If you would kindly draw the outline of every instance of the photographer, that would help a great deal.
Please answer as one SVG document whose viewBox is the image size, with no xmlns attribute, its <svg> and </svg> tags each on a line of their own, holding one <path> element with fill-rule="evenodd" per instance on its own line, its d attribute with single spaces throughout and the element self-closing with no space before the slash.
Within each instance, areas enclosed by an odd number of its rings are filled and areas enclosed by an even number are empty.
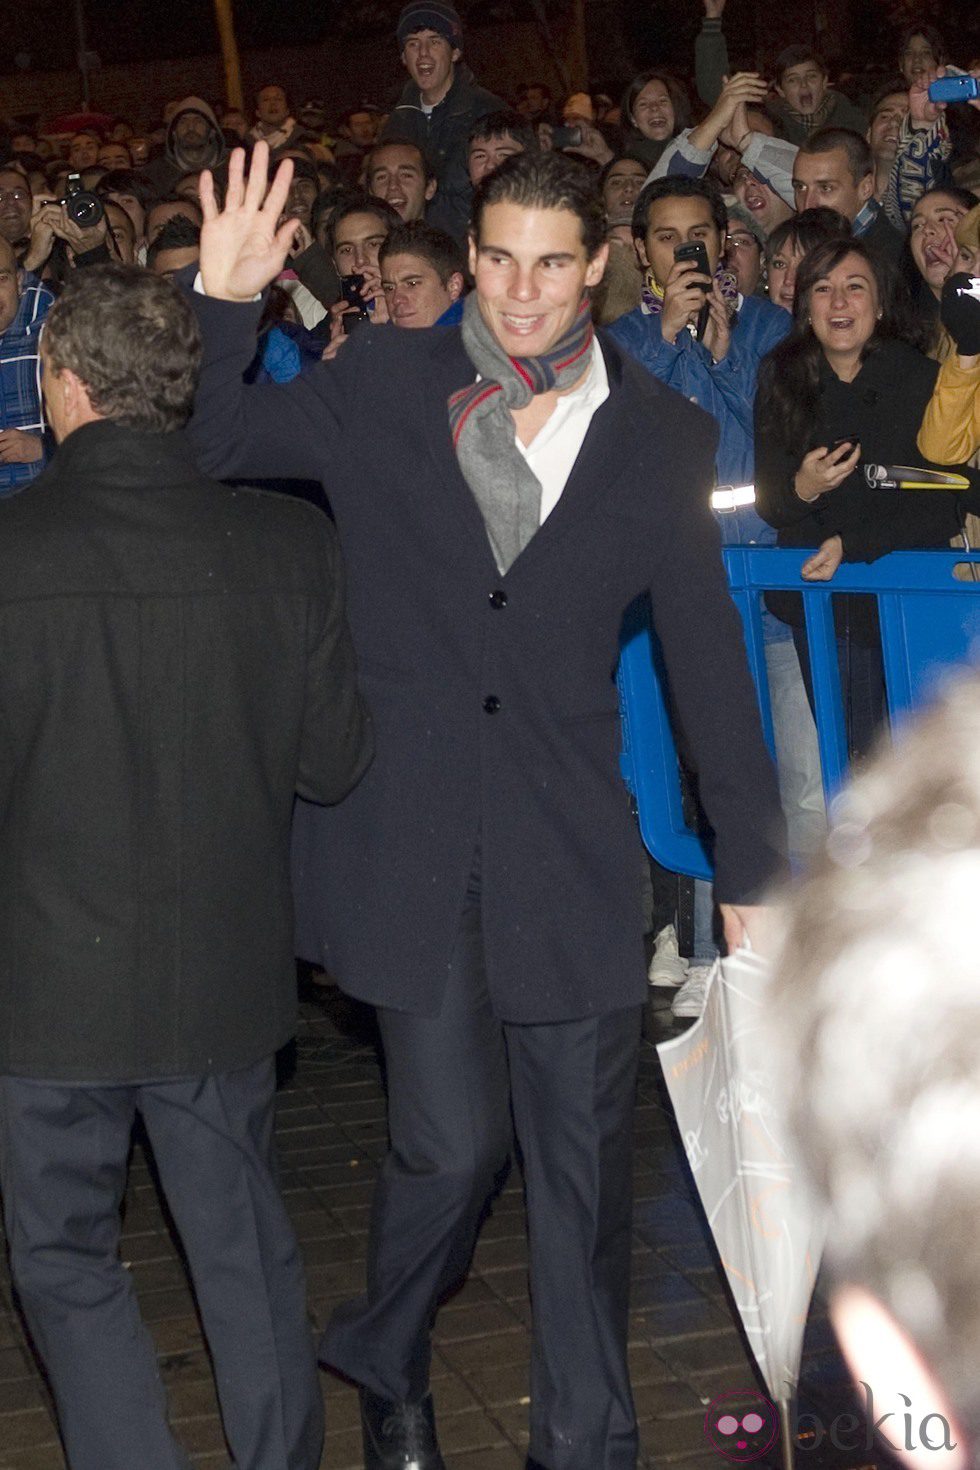
<svg viewBox="0 0 980 1470">
<path fill-rule="evenodd" d="M 752 482 L 753 399 L 759 362 L 789 331 L 789 315 L 761 298 L 740 296 L 733 274 L 720 268 L 728 217 L 720 194 L 709 180 L 666 177 L 645 186 L 636 203 L 632 226 L 637 257 L 646 275 L 643 304 L 611 325 L 611 335 L 658 378 L 697 403 L 716 418 L 720 427 L 719 460 L 725 463 L 724 479 L 735 484 Z M 676 259 L 678 246 L 700 242 L 704 246 L 710 274 L 705 278 L 693 261 Z M 706 302 L 709 316 L 702 335 L 697 334 L 697 319 Z"/>
<path fill-rule="evenodd" d="M 23 267 L 57 283 L 64 284 L 71 270 L 97 264 L 104 264 L 122 258 L 107 222 L 105 205 L 97 195 L 83 188 L 78 175 L 69 174 L 64 198 L 35 200 L 28 246 L 22 262 Z"/>
<path fill-rule="evenodd" d="M 351 328 L 353 318 L 367 319 L 376 326 L 388 322 L 389 316 L 378 263 L 381 247 L 392 230 L 401 226 L 402 222 L 395 209 L 383 200 L 364 194 L 352 194 L 334 212 L 326 233 L 325 246 L 340 279 L 341 297 L 331 308 L 330 346 L 336 348 Z"/>
</svg>

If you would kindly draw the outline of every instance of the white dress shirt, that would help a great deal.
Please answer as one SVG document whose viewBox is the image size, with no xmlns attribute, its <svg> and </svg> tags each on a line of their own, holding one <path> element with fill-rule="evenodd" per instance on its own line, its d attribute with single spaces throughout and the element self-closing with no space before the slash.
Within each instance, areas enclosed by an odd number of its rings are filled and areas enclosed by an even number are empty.
<svg viewBox="0 0 980 1470">
<path fill-rule="evenodd" d="M 515 443 L 539 481 L 542 489 L 540 519 L 542 525 L 561 497 L 585 438 L 594 413 L 609 396 L 608 376 L 599 342 L 593 341 L 590 366 L 584 379 L 573 391 L 559 397 L 553 413 L 529 445 L 524 445 L 515 433 Z"/>
</svg>

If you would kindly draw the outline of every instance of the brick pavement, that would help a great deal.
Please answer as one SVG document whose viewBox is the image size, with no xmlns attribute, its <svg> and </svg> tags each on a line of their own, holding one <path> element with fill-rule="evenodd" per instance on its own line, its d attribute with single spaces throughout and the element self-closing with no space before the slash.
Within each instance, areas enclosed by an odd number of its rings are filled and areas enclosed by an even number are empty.
<svg viewBox="0 0 980 1470">
<path fill-rule="evenodd" d="M 718 1470 L 723 1463 L 708 1449 L 702 1428 L 706 1402 L 723 1391 L 755 1384 L 675 1136 L 652 1043 L 669 1031 L 668 997 L 654 1000 L 648 1014 L 636 1118 L 634 1276 L 630 1353 L 645 1467 L 665 1464 L 680 1470 Z M 312 1315 L 322 1325 L 337 1301 L 362 1288 L 369 1200 L 385 1144 L 384 1102 L 368 1014 L 331 991 L 306 992 L 293 1072 L 280 1093 L 277 1130 L 285 1197 L 304 1250 Z M 435 1338 L 433 1390 L 448 1470 L 521 1470 L 527 1442 L 528 1305 L 522 1192 L 514 1171 L 481 1234 L 468 1282 L 440 1313 Z M 144 1152 L 136 1143 L 127 1197 L 122 1247 L 160 1356 L 176 1431 L 200 1470 L 229 1470 L 208 1361 L 180 1255 L 165 1221 Z M 0 1470 L 62 1470 L 64 1465 L 46 1389 L 23 1336 L 5 1266 L 0 1275 Z M 812 1400 L 831 1415 L 851 1405 L 822 1306 L 816 1304 L 808 1330 L 804 1381 Z M 361 1470 L 356 1393 L 349 1385 L 323 1374 L 328 1434 L 321 1470 Z M 819 1470 L 844 1463 L 812 1452 L 798 1457 Z"/>
</svg>

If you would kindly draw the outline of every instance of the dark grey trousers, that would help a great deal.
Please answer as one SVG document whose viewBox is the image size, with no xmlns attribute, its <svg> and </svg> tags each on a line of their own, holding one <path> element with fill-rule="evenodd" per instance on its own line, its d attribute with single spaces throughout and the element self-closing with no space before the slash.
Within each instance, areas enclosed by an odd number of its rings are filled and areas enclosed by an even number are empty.
<svg viewBox="0 0 980 1470">
<path fill-rule="evenodd" d="M 370 1231 L 367 1294 L 337 1309 L 320 1344 L 321 1359 L 386 1398 L 417 1399 L 428 1389 L 431 1324 L 439 1298 L 466 1273 L 483 1207 L 512 1144 L 510 1104 L 525 1163 L 529 1229 L 533 1331 L 530 1454 L 549 1470 L 635 1470 L 638 1436 L 626 1363 L 631 1227 L 631 1127 L 640 1034 L 640 1008 L 569 1023 L 527 1026 L 502 1024 L 493 1014 L 486 983 L 478 898 L 472 894 L 464 911 L 442 1011 L 431 1020 L 381 1008 L 379 1018 L 388 1074 L 390 1147 L 375 1194 Z"/>
<path fill-rule="evenodd" d="M 166 1400 L 151 1338 L 140 1317 L 131 1277 L 119 1259 L 120 1217 L 132 1128 L 137 1110 L 142 1114 L 170 1209 L 186 1253 L 213 1363 L 224 1426 L 237 1470 L 317 1470 L 323 1438 L 322 1406 L 298 1247 L 276 1183 L 273 1148 L 275 1070 L 273 1057 L 234 1073 L 147 1084 L 83 1086 L 0 1077 L 0 1184 L 13 1278 L 33 1336 L 50 1377 L 70 1470 L 188 1470 L 189 1461 L 168 1428 Z"/>
</svg>

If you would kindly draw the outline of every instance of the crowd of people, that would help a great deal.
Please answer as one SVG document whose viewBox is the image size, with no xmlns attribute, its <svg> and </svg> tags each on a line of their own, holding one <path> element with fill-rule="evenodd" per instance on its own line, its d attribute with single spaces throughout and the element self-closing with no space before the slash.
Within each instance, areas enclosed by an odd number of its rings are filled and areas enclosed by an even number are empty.
<svg viewBox="0 0 980 1470">
<path fill-rule="evenodd" d="M 9 532 L 42 546 L 72 475 L 92 474 L 89 532 L 103 512 L 99 478 L 181 486 L 172 513 L 187 517 L 192 483 L 215 534 L 241 538 L 243 562 L 214 561 L 238 597 L 236 627 L 200 622 L 230 649 L 244 630 L 280 664 L 281 688 L 249 705 L 246 684 L 221 686 L 255 790 L 279 872 L 278 907 L 257 908 L 232 950 L 255 990 L 240 1026 L 219 1006 L 182 1050 L 163 1020 L 145 1047 L 83 1034 L 60 1072 L 50 1004 L 0 1036 L 0 1071 L 54 1080 L 164 1078 L 251 1066 L 289 1031 L 279 970 L 275 1037 L 260 1023 L 262 924 L 288 947 L 287 819 L 276 827 L 272 789 L 300 793 L 291 835 L 300 955 L 335 971 L 350 993 L 377 1006 L 388 1071 L 391 1143 L 374 1212 L 367 1295 L 334 1314 L 320 1355 L 360 1384 L 368 1470 L 442 1470 L 428 1386 L 428 1328 L 438 1300 L 464 1267 L 515 1119 L 528 1170 L 536 1336 L 530 1464 L 540 1470 L 632 1470 L 637 1444 L 627 1371 L 629 1113 L 639 1029 L 631 898 L 640 861 L 615 770 L 615 702 L 609 675 L 624 606 L 647 589 L 691 761 L 690 795 L 716 833 L 716 888 L 697 886 L 693 939 L 679 944 L 677 907 L 654 875 L 649 982 L 676 987 L 675 1014 L 697 1015 L 717 939 L 751 936 L 760 894 L 780 871 L 779 804 L 796 861 L 813 856 L 826 837 L 807 638 L 798 595 L 770 594 L 763 615 L 780 790 L 768 768 L 717 549 L 720 541 L 804 547 L 803 579 L 829 582 L 843 561 L 868 562 L 894 549 L 980 546 L 980 100 L 948 107 L 930 98 L 930 83 L 957 71 L 929 23 L 911 27 L 873 92 L 832 86 L 827 62 L 808 44 L 787 47 L 766 74 L 729 65 L 721 0 L 707 0 L 689 86 L 671 72 L 645 70 L 614 100 L 528 82 L 507 100 L 482 87 L 465 64 L 461 19 L 448 0 L 409 0 L 393 38 L 409 78 L 389 109 L 368 102 L 335 118 L 319 97 L 294 108 L 282 77 L 260 87 L 252 116 L 196 96 L 173 99 L 157 120 L 92 114 L 69 136 L 50 135 L 41 116 L 8 120 L 0 158 L 0 478 Z M 286 1250 L 277 1265 L 284 1295 L 283 1377 L 298 1363 L 288 1414 L 253 1390 L 224 1328 L 214 1329 L 233 1366 L 225 1421 L 244 1424 L 235 1462 L 259 1469 L 316 1463 L 322 1436 L 296 1312 L 302 1285 Z M 125 1466 L 87 1415 L 91 1338 L 51 1338 L 62 1287 L 23 1241 L 13 1261 L 32 1327 L 51 1370 L 73 1467 Z M 862 759 L 886 720 L 879 629 L 864 598 L 835 599 L 849 752 Z M 79 598 L 106 597 L 113 649 L 98 691 L 113 708 L 112 668 L 146 633 L 158 659 L 156 696 L 178 678 L 179 621 L 128 628 L 97 558 L 80 573 Z M 304 638 L 348 715 L 324 723 L 345 753 L 332 764 L 316 747 L 296 670 Z M 952 466 L 968 488 L 920 493 L 871 487 L 867 465 Z M 167 801 L 140 788 L 165 833 L 146 865 L 148 906 L 173 889 Z M 59 1093 L 44 1120 L 11 1088 L 5 1127 L 54 1149 Z M 295 714 L 292 741 L 255 763 L 247 740 L 276 704 Z M 354 689 L 338 552 L 325 511 L 335 520 L 350 579 L 350 629 L 375 730 Z M 271 485 L 289 513 L 224 499 L 201 471 L 234 485 Z M 33 606 L 48 556 L 16 562 L 10 541 L 8 581 Z M 59 661 L 67 630 L 54 620 L 39 643 L 59 699 L 72 693 Z M 233 1105 L 269 1121 L 272 1077 L 266 1065 Z M 167 740 L 208 743 L 202 710 L 179 732 L 165 697 L 156 710 Z M 301 633 L 291 620 L 321 574 L 333 593 Z M 270 624 L 251 623 L 244 583 L 277 591 Z M 202 573 L 191 538 L 177 580 L 196 609 Z M 157 1119 L 186 1104 L 159 1089 L 129 1101 Z M 10 1142 L 0 1156 L 6 1209 L 25 1161 Z M 139 598 L 160 598 L 159 567 L 140 551 Z M 282 1457 L 254 1449 L 276 1416 L 288 1422 Z M 42 905 L 29 908 L 32 952 L 71 969 L 36 929 Z M 134 1400 L 153 1394 L 147 1354 L 130 1368 Z M 153 1468 L 184 1463 L 160 1423 Z M 112 806 L 99 817 L 110 849 L 128 828 Z M 129 1402 L 117 1416 L 135 1446 L 145 1429 Z M 261 1225 L 283 1239 L 272 1186 Z M 262 541 L 282 535 L 281 556 L 262 572 Z M 25 770 L 43 746 L 25 726 Z M 471 711 L 446 691 L 481 688 Z M 57 496 L 24 494 L 42 472 Z M 242 858 L 236 902 L 256 875 Z M 52 747 L 66 785 L 75 759 Z M 200 389 L 183 446 L 203 341 Z"/>
</svg>

